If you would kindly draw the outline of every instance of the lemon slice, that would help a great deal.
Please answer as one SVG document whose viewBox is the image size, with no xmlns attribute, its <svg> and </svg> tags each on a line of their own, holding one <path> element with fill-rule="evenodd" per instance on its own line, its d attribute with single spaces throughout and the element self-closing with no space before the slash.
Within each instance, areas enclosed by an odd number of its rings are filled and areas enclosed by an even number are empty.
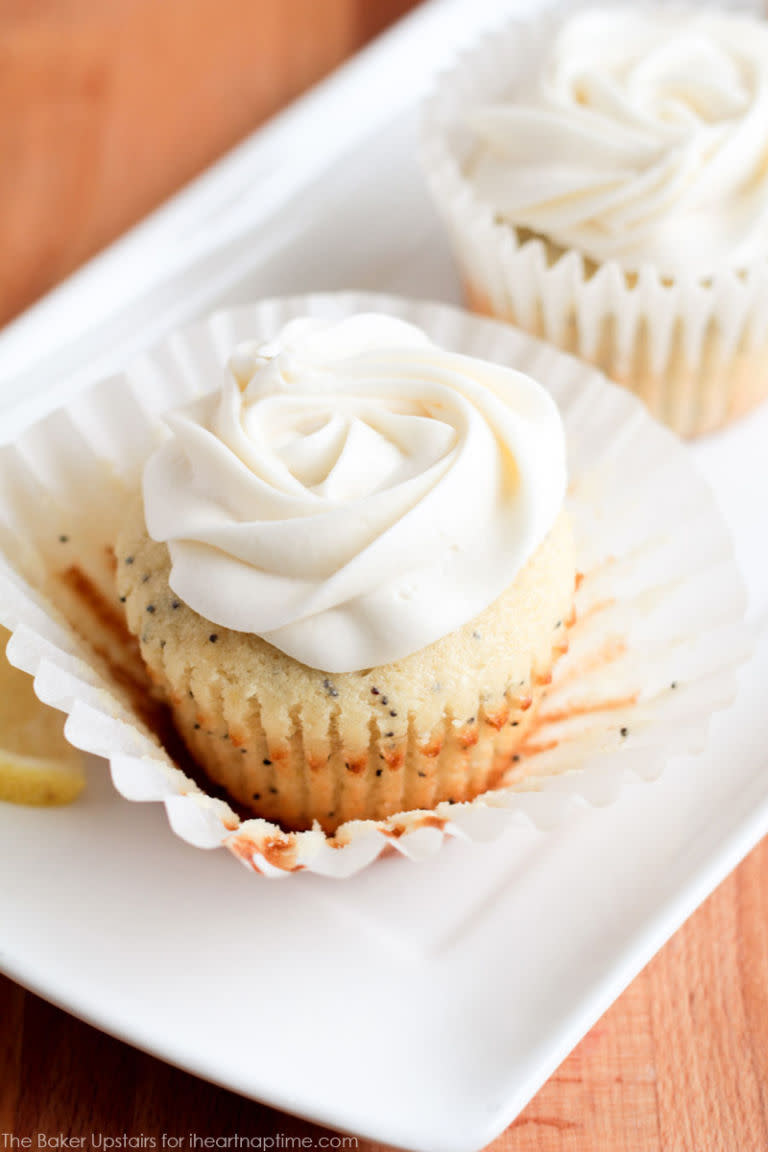
<svg viewBox="0 0 768 1152">
<path fill-rule="evenodd" d="M 85 780 L 80 753 L 64 739 L 62 715 L 39 701 L 34 692 L 32 678 L 9 664 L 4 654 L 9 634 L 0 627 L 0 801 L 39 806 L 67 804 L 75 800 L 84 787 Z"/>
</svg>

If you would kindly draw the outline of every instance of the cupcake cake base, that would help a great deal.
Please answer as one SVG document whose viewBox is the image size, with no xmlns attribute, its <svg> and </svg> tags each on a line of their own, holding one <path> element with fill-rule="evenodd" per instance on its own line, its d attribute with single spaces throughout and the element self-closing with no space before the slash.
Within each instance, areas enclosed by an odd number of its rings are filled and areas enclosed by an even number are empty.
<svg viewBox="0 0 768 1152">
<path fill-rule="evenodd" d="M 130 631 L 137 637 L 144 662 L 159 694 L 170 704 L 176 726 L 195 760 L 212 780 L 250 812 L 292 830 L 308 829 L 316 822 L 329 834 L 348 820 L 382 819 L 403 810 L 432 809 L 442 801 L 463 802 L 499 785 L 514 764 L 558 656 L 567 649 L 567 626 L 573 607 L 575 569 L 570 526 L 563 514 L 507 591 L 474 620 L 425 649 L 395 663 L 354 673 L 328 674 L 297 662 L 260 638 L 213 625 L 184 604 L 169 587 L 170 557 L 166 546 L 149 539 L 139 507 L 117 541 L 117 583 Z"/>
</svg>

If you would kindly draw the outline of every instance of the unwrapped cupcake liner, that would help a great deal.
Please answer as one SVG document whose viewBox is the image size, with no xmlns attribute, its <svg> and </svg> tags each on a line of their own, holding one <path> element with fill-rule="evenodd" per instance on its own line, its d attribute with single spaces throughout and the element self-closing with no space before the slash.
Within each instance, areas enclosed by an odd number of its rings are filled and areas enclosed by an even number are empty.
<svg viewBox="0 0 768 1152">
<path fill-rule="evenodd" d="M 595 365 L 639 394 L 654 415 L 683 435 L 694 436 L 713 430 L 768 396 L 768 260 L 762 259 L 737 272 L 728 268 L 705 281 L 692 274 L 665 279 L 650 263 L 630 277 L 616 260 L 595 266 L 578 251 L 557 249 L 498 218 L 492 205 L 482 200 L 463 170 L 474 146 L 467 118 L 471 109 L 532 86 L 557 27 L 576 5 L 562 2 L 548 11 L 516 18 L 489 32 L 440 76 L 426 105 L 423 127 L 423 154 L 426 177 L 448 231 L 472 309 L 514 323 Z"/>
<path fill-rule="evenodd" d="M 335 877 L 351 875 L 389 849 L 417 861 L 433 854 L 448 837 L 487 841 L 521 820 L 544 829 L 560 824 L 575 803 L 609 804 L 618 796 L 629 773 L 655 780 L 670 757 L 703 749 L 711 713 L 733 701 L 738 669 L 749 649 L 743 622 L 745 597 L 725 526 L 706 484 L 675 437 L 652 420 L 633 396 L 609 383 L 596 370 L 504 324 L 440 305 L 377 295 L 349 293 L 284 298 L 222 313 L 169 338 L 118 377 L 93 386 L 0 451 L 0 622 L 14 632 L 8 647 L 9 661 L 33 675 L 39 698 L 69 714 L 64 732 L 75 746 L 108 759 L 115 788 L 130 801 L 163 802 L 173 832 L 198 848 L 226 847 L 254 871 L 273 877 L 304 870 Z M 551 391 L 562 413 L 568 441 L 570 486 L 566 504 L 573 525 L 580 576 L 568 651 L 555 665 L 553 679 L 526 740 L 523 757 L 501 787 L 470 802 L 343 824 L 331 838 L 320 829 L 289 833 L 263 819 L 246 819 L 186 775 L 146 718 L 146 700 L 131 690 L 135 654 L 120 648 L 111 550 L 121 506 L 138 485 L 142 467 L 160 434 L 160 414 L 217 387 L 232 347 L 244 339 L 266 340 L 291 319 L 306 314 L 333 321 L 360 311 L 388 312 L 421 327 L 439 345 L 525 370 Z"/>
</svg>

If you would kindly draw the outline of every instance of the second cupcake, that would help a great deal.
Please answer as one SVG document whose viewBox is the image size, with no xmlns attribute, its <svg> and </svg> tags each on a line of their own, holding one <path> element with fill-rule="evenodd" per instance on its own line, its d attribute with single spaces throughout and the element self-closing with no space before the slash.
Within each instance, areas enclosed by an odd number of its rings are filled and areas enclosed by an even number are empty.
<svg viewBox="0 0 768 1152">
<path fill-rule="evenodd" d="M 564 9 L 508 27 L 467 55 L 443 78 L 427 109 L 426 162 L 431 186 L 452 234 L 471 306 L 511 321 L 592 362 L 642 397 L 654 415 L 687 437 L 709 432 L 744 412 L 768 395 L 768 24 L 760 18 L 715 10 L 620 5 L 571 11 Z"/>
</svg>

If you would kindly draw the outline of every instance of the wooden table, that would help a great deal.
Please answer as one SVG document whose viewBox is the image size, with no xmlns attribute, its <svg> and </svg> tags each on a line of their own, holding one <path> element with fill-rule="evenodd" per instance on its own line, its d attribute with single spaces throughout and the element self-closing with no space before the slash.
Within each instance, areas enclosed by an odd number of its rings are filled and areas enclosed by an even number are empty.
<svg viewBox="0 0 768 1152">
<path fill-rule="evenodd" d="M 0 0 L 0 247 L 0 318 L 8 318 L 289 99 L 410 6 L 414 0 Z M 578 1047 L 494 1147 L 497 1152 L 761 1152 L 768 1150 L 768 842 L 764 842 L 669 943 Z M 0 1152 L 11 1146 L 9 1134 L 87 1137 L 81 1148 L 90 1149 L 90 1133 L 154 1136 L 160 1149 L 162 1134 L 307 1136 L 317 1143 L 322 1131 L 196 1080 L 103 1035 L 0 978 Z M 364 1152 L 378 1147 L 361 1141 Z"/>
</svg>

